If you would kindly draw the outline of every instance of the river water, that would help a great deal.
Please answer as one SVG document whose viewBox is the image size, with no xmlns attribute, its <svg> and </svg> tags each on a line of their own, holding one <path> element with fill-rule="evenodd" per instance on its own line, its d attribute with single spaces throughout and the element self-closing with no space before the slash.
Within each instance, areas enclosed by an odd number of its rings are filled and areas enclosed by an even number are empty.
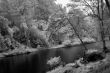
<svg viewBox="0 0 110 73">
<path fill-rule="evenodd" d="M 80 57 L 82 57 L 84 52 L 84 48 L 81 46 L 78 47 L 78 46 L 75 47 L 63 48 L 49 49 L 41 50 L 28 54 L 21 55 L 9 57 L 4 58 L 0 59 L 0 73 L 46 73 L 46 72 L 48 69 L 47 61 L 51 58 L 53 57 L 57 57 L 60 56 L 62 61 L 66 63 L 70 63 L 79 58 Z"/>
</svg>

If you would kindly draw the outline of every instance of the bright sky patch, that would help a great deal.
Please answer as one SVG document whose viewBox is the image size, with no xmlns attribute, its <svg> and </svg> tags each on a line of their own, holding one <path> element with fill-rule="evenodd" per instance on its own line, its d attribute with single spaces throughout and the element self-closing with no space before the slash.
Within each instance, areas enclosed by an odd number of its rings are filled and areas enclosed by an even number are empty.
<svg viewBox="0 0 110 73">
<path fill-rule="evenodd" d="M 71 8 L 66 6 L 68 5 L 67 4 L 71 3 L 71 0 L 56 0 L 55 3 L 57 4 L 61 4 L 63 8 L 64 6 L 66 9 L 67 14 Z"/>
<path fill-rule="evenodd" d="M 60 4 L 64 7 L 66 7 L 66 5 L 72 1 L 69 0 L 56 0 L 55 2 L 56 4 Z"/>
</svg>

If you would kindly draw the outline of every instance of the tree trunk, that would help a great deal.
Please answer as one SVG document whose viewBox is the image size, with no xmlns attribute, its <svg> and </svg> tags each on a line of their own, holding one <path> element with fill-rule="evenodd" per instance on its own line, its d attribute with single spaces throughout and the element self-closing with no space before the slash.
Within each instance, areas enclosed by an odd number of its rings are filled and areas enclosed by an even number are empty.
<svg viewBox="0 0 110 73">
<path fill-rule="evenodd" d="M 103 0 L 101 0 L 101 14 L 100 18 L 101 22 L 101 34 L 103 45 L 103 52 L 107 53 L 108 52 L 109 52 L 108 48 L 106 46 L 105 36 L 104 31 L 105 30 L 104 27 L 103 19 L 104 21 L 103 14 L 104 12 L 103 7 L 104 5 Z M 107 0 L 106 0 L 107 2 L 109 1 Z"/>
<path fill-rule="evenodd" d="M 109 11 L 109 15 L 110 13 L 110 5 L 108 0 L 105 0 L 107 6 Z"/>
<path fill-rule="evenodd" d="M 72 27 L 76 35 L 77 36 L 84 47 L 86 52 L 87 49 L 88 50 L 83 41 L 80 37 L 80 36 L 77 31 L 76 29 L 68 18 L 67 19 L 69 23 Z M 76 24 L 79 24 L 79 20 L 78 23 Z"/>
</svg>

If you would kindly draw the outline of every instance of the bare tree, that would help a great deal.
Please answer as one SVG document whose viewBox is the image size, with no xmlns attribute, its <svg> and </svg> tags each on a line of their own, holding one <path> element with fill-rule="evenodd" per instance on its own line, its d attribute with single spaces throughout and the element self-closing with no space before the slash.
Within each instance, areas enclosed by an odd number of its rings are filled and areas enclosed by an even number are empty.
<svg viewBox="0 0 110 73">
<path fill-rule="evenodd" d="M 85 49 L 86 50 L 88 50 L 80 36 L 76 28 L 75 29 L 75 25 L 74 27 L 70 20 L 68 17 L 67 19 L 69 23 L 72 27 L 72 28 L 74 31 L 77 37 L 78 37 Z M 78 16 L 77 26 L 78 24 L 79 26 L 80 21 Z"/>
<path fill-rule="evenodd" d="M 90 5 L 89 6 L 86 0 L 83 1 L 85 1 L 85 5 L 86 5 L 93 11 L 92 14 L 93 12 L 92 16 L 93 14 L 97 19 L 98 17 L 99 23 L 99 28 L 100 26 L 99 31 L 99 32 L 101 36 L 101 40 L 103 44 L 103 52 L 105 52 L 105 53 L 109 51 L 107 47 L 106 46 L 105 36 L 104 31 L 105 30 L 104 27 L 104 1 L 102 0 L 96 0 L 96 1 L 98 5 L 96 7 L 97 10 L 96 11 L 92 8 L 95 8 Z M 109 10 L 110 10 L 110 6 L 108 0 L 104 0 L 106 1 L 106 4 Z M 96 12 L 97 12 L 97 13 L 96 14 Z"/>
</svg>

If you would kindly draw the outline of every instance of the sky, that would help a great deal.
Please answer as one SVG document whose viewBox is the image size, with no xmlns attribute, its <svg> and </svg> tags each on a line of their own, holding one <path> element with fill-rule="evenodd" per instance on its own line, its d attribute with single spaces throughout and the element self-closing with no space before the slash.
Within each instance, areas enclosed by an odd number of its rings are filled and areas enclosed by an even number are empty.
<svg viewBox="0 0 110 73">
<path fill-rule="evenodd" d="M 71 8 L 71 7 L 67 7 L 67 5 L 68 3 L 73 3 L 73 2 L 71 2 L 71 0 L 57 0 L 55 1 L 56 4 L 61 4 L 62 5 L 62 7 L 66 7 L 66 11 L 68 13 Z M 85 12 L 85 10 L 82 9 L 85 9 L 85 7 L 84 6 L 79 6 L 80 9 L 81 9 L 81 11 L 83 11 L 83 13 L 86 15 L 87 13 Z M 87 9 L 87 8 L 86 9 Z M 91 11 L 90 11 L 91 12 Z"/>
<path fill-rule="evenodd" d="M 66 7 L 66 8 L 67 13 L 70 9 L 70 7 L 67 7 L 67 4 L 72 2 L 69 0 L 56 0 L 55 3 L 57 4 L 61 4 L 63 6 L 61 7 Z"/>
<path fill-rule="evenodd" d="M 61 4 L 63 7 L 67 5 L 67 4 L 71 2 L 70 0 L 56 0 L 55 3 L 57 4 Z"/>
</svg>

